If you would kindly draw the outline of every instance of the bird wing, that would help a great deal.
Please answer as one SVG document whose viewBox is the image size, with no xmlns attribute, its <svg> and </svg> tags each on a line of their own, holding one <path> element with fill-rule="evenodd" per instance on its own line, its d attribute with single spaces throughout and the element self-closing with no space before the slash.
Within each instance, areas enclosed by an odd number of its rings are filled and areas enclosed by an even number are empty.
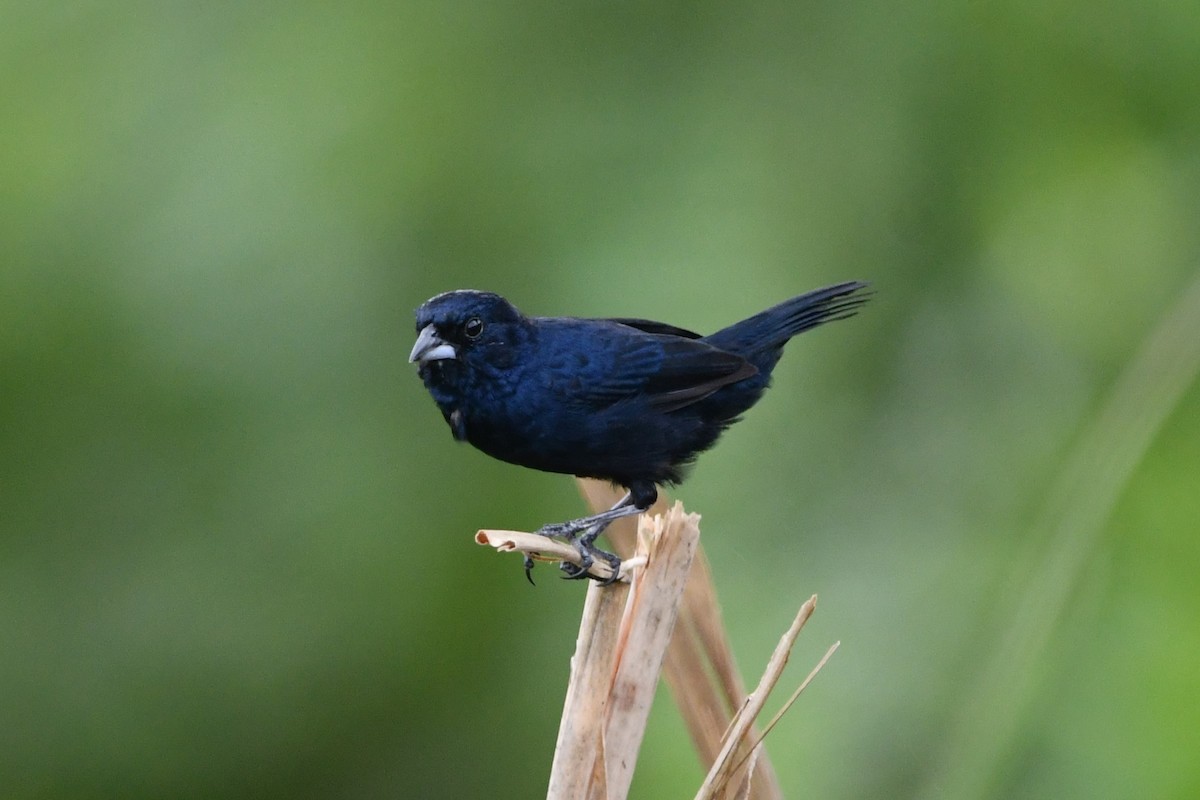
<svg viewBox="0 0 1200 800">
<path fill-rule="evenodd" d="M 588 364 L 583 370 L 582 380 L 575 384 L 573 394 L 583 403 L 608 405 L 623 400 L 638 397 L 646 399 L 652 408 L 661 412 L 675 411 L 703 399 L 725 386 L 756 374 L 757 369 L 744 358 L 712 346 L 697 338 L 656 331 L 671 330 L 672 326 L 640 320 L 654 332 L 617 320 L 595 321 L 588 322 L 614 322 L 591 329 L 588 339 Z"/>
<path fill-rule="evenodd" d="M 702 335 L 692 331 L 656 321 L 636 318 L 608 318 L 602 321 L 613 322 L 640 330 L 647 333 L 656 334 L 671 335 L 689 339 L 701 339 Z"/>
<path fill-rule="evenodd" d="M 649 395 L 651 407 L 666 412 L 677 410 L 707 397 L 724 386 L 747 378 L 757 373 L 757 369 L 742 357 L 719 349 L 700 341 L 672 336 L 656 336 L 663 347 L 663 358 L 658 370 L 650 376 L 643 391 Z"/>
</svg>

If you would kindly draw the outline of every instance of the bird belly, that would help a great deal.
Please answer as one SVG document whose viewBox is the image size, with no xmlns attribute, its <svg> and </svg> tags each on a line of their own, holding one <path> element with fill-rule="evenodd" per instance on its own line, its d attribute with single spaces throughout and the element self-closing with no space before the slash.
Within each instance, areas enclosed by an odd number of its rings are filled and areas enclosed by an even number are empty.
<svg viewBox="0 0 1200 800">
<path fill-rule="evenodd" d="M 536 470 L 609 480 L 624 485 L 632 481 L 647 481 L 660 484 L 677 482 L 682 479 L 683 469 L 697 452 L 712 444 L 720 430 L 709 436 L 698 418 L 681 413 L 663 414 L 644 408 L 612 408 L 586 411 L 563 407 L 543 408 L 507 412 L 503 418 L 468 415 L 465 424 L 467 439 L 473 446 L 495 458 Z"/>
</svg>

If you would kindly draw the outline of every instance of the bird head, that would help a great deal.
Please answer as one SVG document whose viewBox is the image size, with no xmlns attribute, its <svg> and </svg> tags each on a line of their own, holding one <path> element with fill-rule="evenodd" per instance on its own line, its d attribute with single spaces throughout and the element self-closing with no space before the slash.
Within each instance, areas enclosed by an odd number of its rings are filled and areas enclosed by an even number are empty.
<svg viewBox="0 0 1200 800">
<path fill-rule="evenodd" d="M 470 367 L 503 367 L 509 357 L 508 351 L 525 319 L 521 312 L 497 294 L 472 290 L 457 290 L 436 295 L 418 308 L 416 314 L 417 339 L 409 357 L 409 363 L 419 363 L 423 377 L 433 372 L 442 373 L 453 364 Z"/>
<path fill-rule="evenodd" d="M 528 320 L 510 303 L 496 294 L 471 290 L 456 290 L 435 296 L 418 308 L 416 314 L 417 338 L 408 361 L 418 363 L 420 376 L 458 440 L 467 440 L 467 421 L 473 405 L 510 390 L 519 382 L 513 370 L 522 350 L 518 345 L 528 337 Z"/>
</svg>

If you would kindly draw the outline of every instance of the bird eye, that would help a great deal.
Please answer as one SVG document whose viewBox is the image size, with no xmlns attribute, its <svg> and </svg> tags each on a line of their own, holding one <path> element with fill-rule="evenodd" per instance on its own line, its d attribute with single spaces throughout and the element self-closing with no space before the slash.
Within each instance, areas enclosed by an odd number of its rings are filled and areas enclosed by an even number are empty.
<svg viewBox="0 0 1200 800">
<path fill-rule="evenodd" d="M 478 317 L 471 317 L 465 324 L 463 330 L 468 339 L 476 339 L 482 334 L 484 326 L 483 321 Z"/>
</svg>

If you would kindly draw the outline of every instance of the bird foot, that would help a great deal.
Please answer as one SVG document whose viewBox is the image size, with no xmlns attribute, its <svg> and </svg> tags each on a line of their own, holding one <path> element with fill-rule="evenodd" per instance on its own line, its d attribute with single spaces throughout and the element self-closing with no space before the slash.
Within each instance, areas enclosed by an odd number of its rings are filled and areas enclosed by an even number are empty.
<svg viewBox="0 0 1200 800">
<path fill-rule="evenodd" d="M 589 518 L 583 518 L 560 523 L 547 524 L 534 533 L 542 536 L 565 539 L 576 548 L 580 556 L 580 563 L 560 562 L 560 569 L 565 573 L 562 577 L 569 580 L 577 580 L 587 578 L 595 580 L 602 585 L 608 585 L 616 581 L 620 574 L 621 559 L 616 555 L 596 547 L 593 542 L 607 526 L 610 520 Z M 600 578 L 588 572 L 598 556 L 612 568 L 612 575 L 607 578 Z M 535 562 L 527 555 L 524 562 L 525 575 L 532 585 L 533 581 L 531 572 Z"/>
<path fill-rule="evenodd" d="M 579 541 L 576 545 L 580 552 L 582 562 L 578 565 L 568 562 L 561 562 L 559 568 L 565 573 L 562 577 L 566 580 L 577 580 L 587 578 L 594 580 L 602 586 L 610 585 L 618 580 L 621 575 L 622 560 L 616 555 Z M 589 570 L 597 557 L 605 561 L 611 567 L 612 573 L 608 578 L 601 578 L 593 574 Z"/>
<path fill-rule="evenodd" d="M 593 543 L 609 524 L 618 519 L 639 514 L 644 510 L 631 503 L 631 495 L 627 494 L 615 505 L 606 511 L 590 516 L 559 523 L 546 524 L 534 533 L 542 536 L 565 539 L 576 547 L 580 555 L 579 565 L 563 562 L 560 566 L 566 579 L 591 578 L 606 586 L 618 580 L 621 560 L 618 556 L 595 547 Z M 598 578 L 588 572 L 596 557 L 603 559 L 614 571 L 609 578 Z M 526 575 L 532 583 L 530 572 L 533 565 L 526 559 Z"/>
</svg>

